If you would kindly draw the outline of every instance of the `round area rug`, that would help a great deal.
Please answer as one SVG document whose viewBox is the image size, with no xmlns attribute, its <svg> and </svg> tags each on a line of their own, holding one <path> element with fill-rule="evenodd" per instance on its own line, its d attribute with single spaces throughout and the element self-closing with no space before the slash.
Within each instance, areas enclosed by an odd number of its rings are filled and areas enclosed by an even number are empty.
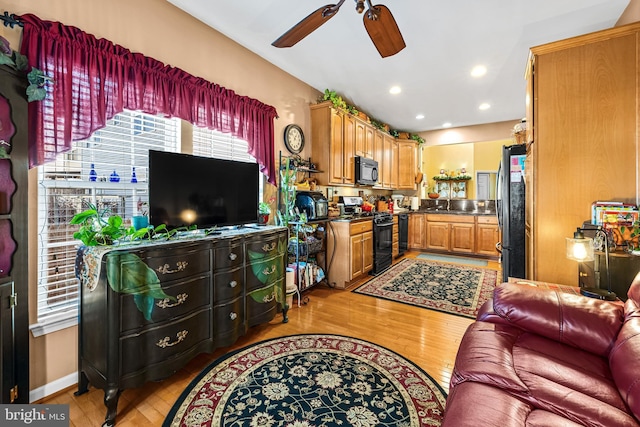
<svg viewBox="0 0 640 427">
<path fill-rule="evenodd" d="M 376 426 L 440 426 L 447 395 L 438 384 L 418 366 L 394 352 L 375 344 L 362 340 L 343 336 L 322 334 L 287 336 L 256 343 L 218 359 L 197 376 L 178 399 L 162 426 L 189 426 L 312 427 L 345 426 L 371 427 Z"/>
</svg>

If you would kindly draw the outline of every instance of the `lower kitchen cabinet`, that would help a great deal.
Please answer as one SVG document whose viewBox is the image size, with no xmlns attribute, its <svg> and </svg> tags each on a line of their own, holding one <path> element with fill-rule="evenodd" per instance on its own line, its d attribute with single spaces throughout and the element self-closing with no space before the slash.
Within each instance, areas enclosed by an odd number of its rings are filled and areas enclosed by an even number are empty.
<svg viewBox="0 0 640 427">
<path fill-rule="evenodd" d="M 252 326 L 272 320 L 280 307 L 285 310 L 283 318 L 286 322 L 285 289 L 285 265 L 288 231 L 285 227 L 265 227 L 258 230 L 227 230 L 216 236 L 107 248 L 79 248 L 76 264 L 76 274 L 80 280 L 79 335 L 79 362 L 78 395 L 88 391 L 89 384 L 104 390 L 107 413 L 104 425 L 111 426 L 115 423 L 119 395 L 123 389 L 137 387 L 146 382 L 162 380 L 180 369 L 199 353 L 212 352 L 217 348 L 231 345 Z"/>
<path fill-rule="evenodd" d="M 365 274 L 369 273 L 373 268 L 373 223 L 372 219 L 357 221 L 333 221 L 328 224 L 332 231 L 327 234 L 327 258 L 332 263 L 329 269 L 329 282 L 339 289 L 344 289 L 354 280 Z"/>
<path fill-rule="evenodd" d="M 463 253 L 473 253 L 475 250 L 475 216 L 469 215 L 456 215 L 426 214 L 427 226 L 427 249 Z"/>
<path fill-rule="evenodd" d="M 409 215 L 408 222 L 408 248 L 418 250 L 427 248 L 426 214 L 418 213 L 413 213 Z"/>
<path fill-rule="evenodd" d="M 500 242 L 500 232 L 496 217 L 490 216 L 477 216 L 476 233 L 476 253 L 480 255 L 485 255 L 493 257 L 498 257 L 499 253 L 496 248 L 496 243 Z"/>
<path fill-rule="evenodd" d="M 393 218 L 392 241 L 392 256 L 394 259 L 399 256 L 399 219 L 397 215 L 394 215 Z"/>
</svg>

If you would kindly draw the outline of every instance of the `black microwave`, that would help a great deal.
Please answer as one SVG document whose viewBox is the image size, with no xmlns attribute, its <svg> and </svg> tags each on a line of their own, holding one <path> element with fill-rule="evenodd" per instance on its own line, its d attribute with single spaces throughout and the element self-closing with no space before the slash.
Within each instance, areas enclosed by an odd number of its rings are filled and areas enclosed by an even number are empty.
<svg viewBox="0 0 640 427">
<path fill-rule="evenodd" d="M 359 156 L 355 156 L 355 179 L 357 184 L 364 185 L 376 185 L 378 181 L 378 163 L 377 161 Z"/>
</svg>

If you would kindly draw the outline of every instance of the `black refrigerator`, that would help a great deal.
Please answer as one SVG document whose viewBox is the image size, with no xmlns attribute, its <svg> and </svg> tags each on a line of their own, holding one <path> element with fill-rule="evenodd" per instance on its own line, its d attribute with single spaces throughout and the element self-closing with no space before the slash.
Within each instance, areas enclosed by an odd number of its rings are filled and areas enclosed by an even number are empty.
<svg viewBox="0 0 640 427">
<path fill-rule="evenodd" d="M 520 145 L 504 146 L 502 150 L 502 158 L 498 170 L 496 198 L 496 208 L 499 226 L 501 230 L 501 241 L 496 246 L 501 255 L 501 261 L 504 283 L 510 277 L 525 278 L 526 271 L 525 264 L 525 195 L 524 165 L 526 154 L 526 145 Z"/>
</svg>

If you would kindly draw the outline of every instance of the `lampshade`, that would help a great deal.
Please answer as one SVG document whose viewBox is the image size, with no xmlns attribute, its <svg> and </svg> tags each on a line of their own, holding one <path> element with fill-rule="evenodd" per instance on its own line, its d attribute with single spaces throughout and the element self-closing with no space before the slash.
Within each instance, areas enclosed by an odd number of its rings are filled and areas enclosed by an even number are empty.
<svg viewBox="0 0 640 427">
<path fill-rule="evenodd" d="M 582 262 L 594 261 L 594 243 L 592 238 L 578 237 L 576 239 L 575 234 L 573 238 L 566 238 L 566 257 L 573 260 L 577 261 Z"/>
</svg>

